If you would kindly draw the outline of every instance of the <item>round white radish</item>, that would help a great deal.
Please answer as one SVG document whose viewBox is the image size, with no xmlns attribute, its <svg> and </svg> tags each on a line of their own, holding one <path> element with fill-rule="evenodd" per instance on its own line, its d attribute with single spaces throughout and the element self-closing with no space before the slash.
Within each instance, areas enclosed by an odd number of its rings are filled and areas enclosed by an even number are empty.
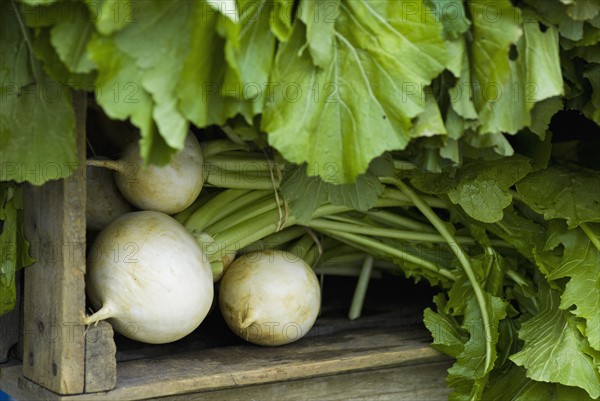
<svg viewBox="0 0 600 401">
<path fill-rule="evenodd" d="M 189 132 L 184 144 L 184 148 L 175 154 L 167 165 L 162 166 L 152 165 L 145 165 L 140 155 L 139 143 L 135 142 L 130 144 L 123 150 L 121 159 L 116 161 L 88 160 L 88 165 L 103 167 L 115 170 L 117 186 L 125 198 L 134 205 L 141 209 L 161 212 L 169 214 L 178 213 L 191 205 L 200 193 L 204 182 L 203 158 L 201 148 L 195 136 Z"/>
<path fill-rule="evenodd" d="M 97 231 L 101 229 L 117 217 L 123 214 L 134 211 L 134 208 L 124 198 L 116 186 L 112 173 L 108 170 L 99 167 L 89 166 L 86 170 L 86 225 L 88 229 Z"/>
<path fill-rule="evenodd" d="M 184 337 L 198 327 L 209 311 L 214 295 L 213 280 L 210 264 L 198 244 L 188 231 L 172 217 L 160 212 L 141 211 L 126 214 L 113 221 L 101 231 L 91 247 L 88 259 L 86 290 L 90 302 L 97 312 L 84 320 L 84 324 L 91 324 L 99 320 L 109 319 L 115 330 L 132 339 L 153 344 L 172 342 Z"/>
<path fill-rule="evenodd" d="M 313 325 L 319 312 L 321 296 L 319 282 L 312 268 L 296 255 L 279 250 L 263 250 L 242 255 L 231 264 L 222 278 L 219 291 L 219 306 L 227 325 L 240 337 L 255 344 L 272 346 L 290 343 L 297 340 L 306 334 Z"/>
</svg>

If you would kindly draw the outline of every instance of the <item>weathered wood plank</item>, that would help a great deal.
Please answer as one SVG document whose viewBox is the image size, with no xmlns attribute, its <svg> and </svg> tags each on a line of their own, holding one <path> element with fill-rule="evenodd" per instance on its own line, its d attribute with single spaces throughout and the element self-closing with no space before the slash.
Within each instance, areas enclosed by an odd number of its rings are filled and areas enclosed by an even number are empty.
<svg viewBox="0 0 600 401">
<path fill-rule="evenodd" d="M 116 347 L 113 337 L 114 335 L 112 327 L 109 323 L 103 321 L 95 325 L 90 327 L 86 334 L 85 367 L 85 392 L 89 393 L 109 390 L 115 387 L 116 383 Z"/>
<path fill-rule="evenodd" d="M 81 393 L 84 389 L 85 355 L 85 339 L 80 321 L 84 313 L 85 303 L 84 285 L 85 263 L 85 163 L 85 117 L 86 99 L 84 93 L 75 93 L 74 98 L 77 120 L 77 144 L 80 163 L 73 175 L 67 179 L 52 181 L 38 187 L 26 186 L 25 207 L 25 232 L 34 252 L 35 264 L 25 269 L 25 279 L 23 372 L 26 377 L 55 392 L 63 394 Z M 39 174 L 44 174 L 45 166 L 39 166 Z M 73 166 L 60 166 L 60 168 L 68 168 Z"/>
<path fill-rule="evenodd" d="M 264 401 L 278 401 L 282 400 L 293 401 L 323 400 L 332 401 L 443 401 L 447 400 L 450 391 L 445 381 L 447 370 L 451 365 L 452 361 L 439 361 L 413 365 L 407 365 L 375 370 L 361 371 L 313 378 L 235 387 L 205 392 L 197 392 L 152 399 L 166 401 L 188 401 L 201 399 L 203 401 L 245 401 L 254 399 Z M 20 368 L 15 367 L 6 369 L 7 373 L 4 378 L 0 373 L 0 387 L 21 400 L 32 399 L 41 399 L 50 400 L 47 391 L 43 390 L 36 393 L 22 391 L 18 387 Z M 69 397 L 61 397 L 63 401 L 72 400 L 86 400 L 85 395 Z"/>
<path fill-rule="evenodd" d="M 113 391 L 64 397 L 44 391 L 29 380 L 20 378 L 19 387 L 28 393 L 47 400 L 133 400 L 150 399 L 192 393 L 199 393 L 261 384 L 283 382 L 400 366 L 412 366 L 448 360 L 447 358 L 430 347 L 428 334 L 421 329 L 411 328 L 405 330 L 367 330 L 355 331 L 328 336 L 307 338 L 286 346 L 273 348 L 244 345 L 208 349 L 182 354 L 122 362 L 117 365 L 117 386 Z"/>
<path fill-rule="evenodd" d="M 365 371 L 307 379 L 296 380 L 233 388 L 202 393 L 201 401 L 246 401 L 250 400 L 271 401 L 307 401 L 311 400 L 332 401 L 447 401 L 450 391 L 445 382 L 446 370 L 451 366 L 449 361 Z M 199 399 L 199 394 L 186 394 L 159 399 L 163 401 L 190 401 Z"/>
</svg>

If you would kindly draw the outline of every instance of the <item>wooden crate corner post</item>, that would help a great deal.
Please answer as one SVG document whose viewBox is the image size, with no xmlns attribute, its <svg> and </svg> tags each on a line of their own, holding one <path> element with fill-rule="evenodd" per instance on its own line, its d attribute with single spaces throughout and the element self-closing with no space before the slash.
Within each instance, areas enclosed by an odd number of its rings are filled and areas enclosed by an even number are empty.
<svg viewBox="0 0 600 401">
<path fill-rule="evenodd" d="M 23 375 L 30 381 L 29 385 L 38 385 L 58 394 L 79 394 L 87 392 L 105 391 L 114 388 L 116 381 L 115 348 L 112 329 L 106 322 L 87 328 L 80 323 L 85 313 L 85 243 L 86 239 L 85 214 L 86 193 L 85 188 L 85 153 L 86 93 L 76 92 L 72 94 L 76 118 L 77 143 L 79 166 L 73 175 L 66 179 L 50 181 L 41 186 L 27 186 L 25 201 L 25 233 L 34 250 L 36 262 L 25 270 L 23 341 Z"/>
</svg>

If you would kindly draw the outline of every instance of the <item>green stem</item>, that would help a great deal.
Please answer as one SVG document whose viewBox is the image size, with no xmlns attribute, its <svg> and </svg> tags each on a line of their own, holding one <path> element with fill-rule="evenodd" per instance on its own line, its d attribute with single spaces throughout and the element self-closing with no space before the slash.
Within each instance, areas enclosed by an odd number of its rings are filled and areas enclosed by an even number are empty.
<svg viewBox="0 0 600 401">
<path fill-rule="evenodd" d="M 301 237 L 286 250 L 296 255 L 304 260 L 306 256 L 314 244 L 314 239 L 305 231 L 304 235 Z"/>
<path fill-rule="evenodd" d="M 213 213 L 211 218 L 209 218 L 204 226 L 203 230 L 209 230 L 211 226 L 221 223 L 226 219 L 231 219 L 235 222 L 238 218 L 242 221 L 246 220 L 249 216 L 247 211 L 252 209 L 253 205 L 263 199 L 267 199 L 271 201 L 274 208 L 273 192 L 262 190 L 251 190 L 234 199 L 229 203 L 220 205 L 218 210 Z"/>
<path fill-rule="evenodd" d="M 414 164 L 407 161 L 399 160 L 393 160 L 394 168 L 396 170 L 413 170 L 417 168 L 418 167 Z"/>
<path fill-rule="evenodd" d="M 589 226 L 587 223 L 580 223 L 579 227 L 580 227 L 590 240 L 591 242 L 600 253 L 600 241 L 593 231 Z"/>
<path fill-rule="evenodd" d="M 276 167 L 275 162 L 271 163 L 263 157 L 262 159 L 256 159 L 244 158 L 237 156 L 225 156 L 219 155 L 206 160 L 205 161 L 205 165 L 208 170 L 219 168 L 225 170 L 238 172 L 242 172 L 243 174 L 264 173 L 270 173 L 271 169 Z M 283 168 L 281 164 L 278 167 Z"/>
<path fill-rule="evenodd" d="M 212 166 L 208 173 L 205 182 L 210 185 L 221 188 L 246 189 L 250 189 L 267 190 L 277 188 L 279 184 L 273 181 L 270 176 L 257 173 L 258 174 L 247 172 L 225 170 L 215 166 Z"/>
<path fill-rule="evenodd" d="M 529 284 L 525 278 L 523 277 L 518 273 L 513 270 L 509 269 L 507 269 L 506 274 L 509 278 L 517 284 L 524 287 L 529 287 Z"/>
<path fill-rule="evenodd" d="M 305 254 L 303 258 L 306 263 L 314 268 L 315 266 L 321 258 L 322 256 L 322 250 L 318 245 L 318 244 L 313 241 L 313 242 L 310 247 Z"/>
<path fill-rule="evenodd" d="M 214 236 L 215 242 L 207 245 L 204 250 L 210 259 L 216 258 L 225 250 L 239 250 L 271 234 L 290 226 L 297 224 L 297 220 L 293 215 L 289 215 L 283 222 L 280 221 L 279 206 L 275 200 L 265 199 L 265 200 L 248 206 L 247 210 L 241 210 L 207 227 Z M 345 206 L 326 204 L 317 208 L 313 213 L 312 218 L 317 218 L 350 211 L 352 209 Z M 390 207 L 397 206 L 400 202 L 388 199 L 381 199 L 376 202 L 375 207 Z"/>
<path fill-rule="evenodd" d="M 209 261 L 215 255 L 226 249 L 230 250 L 237 249 L 241 249 L 261 239 L 266 236 L 276 232 L 279 225 L 279 215 L 275 209 L 268 212 L 222 231 L 217 232 L 214 236 L 216 245 L 213 249 L 205 251 L 209 257 Z M 295 223 L 295 219 L 290 216 L 291 221 L 284 223 L 282 229 Z"/>
<path fill-rule="evenodd" d="M 527 203 L 523 198 L 517 191 L 513 190 L 508 190 L 508 192 L 514 200 L 527 205 Z"/>
<path fill-rule="evenodd" d="M 217 195 L 192 214 L 186 221 L 185 226 L 189 231 L 196 232 L 204 231 L 208 224 L 215 221 L 214 216 L 223 213 L 223 209 L 228 209 L 227 212 L 231 214 L 230 206 L 233 202 L 240 198 L 244 195 L 253 191 L 240 189 L 228 189 Z"/>
<path fill-rule="evenodd" d="M 364 224 L 352 224 L 334 221 L 328 218 L 311 220 L 307 225 L 316 229 L 325 228 L 330 228 L 335 230 L 367 235 L 411 241 L 422 242 L 445 243 L 446 241 L 441 235 L 432 233 L 425 233 L 410 231 L 405 231 L 391 228 L 377 227 L 371 226 Z M 473 245 L 478 243 L 472 237 L 458 237 L 454 237 L 459 243 L 467 245 Z M 510 247 L 509 243 L 504 245 Z"/>
<path fill-rule="evenodd" d="M 202 142 L 200 145 L 202 150 L 203 156 L 205 161 L 220 153 L 231 151 L 248 151 L 248 146 L 244 144 L 239 144 L 226 139 L 221 140 L 214 140 Z"/>
<path fill-rule="evenodd" d="M 400 191 L 390 188 L 386 188 L 383 194 L 383 197 L 404 202 L 409 202 L 412 206 L 412 201 L 407 195 Z M 431 207 L 444 209 L 448 209 L 448 205 L 442 200 L 438 198 L 431 196 L 423 195 L 422 199 L 427 205 Z M 387 181 L 385 177 L 379 179 L 383 182 Z"/>
<path fill-rule="evenodd" d="M 199 209 L 208 203 L 213 198 L 221 193 L 217 191 L 212 191 L 211 192 L 209 188 L 205 188 L 201 195 L 192 204 L 182 211 L 173 216 L 175 219 L 185 226 L 188 219 Z"/>
<path fill-rule="evenodd" d="M 373 260 L 374 260 L 372 255 L 368 255 L 365 259 L 357 282 L 348 316 L 349 320 L 354 320 L 359 317 L 360 317 L 362 310 L 365 298 L 373 267 Z"/>
<path fill-rule="evenodd" d="M 343 254 L 332 256 L 325 256 L 320 264 L 325 265 L 332 265 L 341 266 L 358 263 L 362 264 L 364 260 L 368 253 L 362 252 L 353 247 L 352 251 Z M 346 246 L 351 247 L 350 245 L 344 244 Z"/>
<path fill-rule="evenodd" d="M 225 217 L 206 227 L 204 230 L 211 234 L 222 232 L 232 227 L 243 224 L 245 222 L 270 211 L 277 209 L 278 205 L 272 193 L 269 196 L 260 198 L 252 203 L 246 204 L 246 207 L 237 209 L 235 212 L 227 214 Z"/>
<path fill-rule="evenodd" d="M 215 234 L 215 240 L 216 246 L 209 249 L 205 249 L 206 254 L 211 258 L 219 254 L 226 249 L 241 249 L 269 235 L 285 228 L 296 224 L 298 220 L 292 215 L 288 216 L 286 220 L 280 225 L 278 209 L 276 208 L 264 214 L 248 220 Z M 318 208 L 312 215 L 316 218 L 331 214 L 346 212 L 351 210 L 344 206 L 325 205 Z"/>
<path fill-rule="evenodd" d="M 435 232 L 431 226 L 418 222 L 410 218 L 398 215 L 394 213 L 382 210 L 376 211 L 370 211 L 365 214 L 370 217 L 374 220 L 393 226 L 402 227 L 413 230 L 418 231 L 431 232 Z"/>
<path fill-rule="evenodd" d="M 361 270 L 361 266 L 336 266 L 332 267 L 330 266 L 322 265 L 315 268 L 315 273 L 318 275 L 344 276 L 347 277 L 359 277 Z"/>
<path fill-rule="evenodd" d="M 277 248 L 306 234 L 306 229 L 301 226 L 291 226 L 280 231 L 269 235 L 251 244 L 240 250 L 240 253 L 245 253 L 259 250 Z"/>
<path fill-rule="evenodd" d="M 389 257 L 396 258 L 411 263 L 451 281 L 455 281 L 456 279 L 452 272 L 440 267 L 434 263 L 423 259 L 385 244 L 379 242 L 370 238 L 359 235 L 329 229 L 327 230 L 318 230 L 349 244 L 361 246 L 370 253 L 372 251 L 376 251 Z"/>
<path fill-rule="evenodd" d="M 394 178 L 389 178 L 384 180 L 395 185 L 411 199 L 414 204 L 431 223 L 445 239 L 461 265 L 474 291 L 481 314 L 482 318 L 482 323 L 485 333 L 486 345 L 485 372 L 491 370 L 493 349 L 490 319 L 483 291 L 475 276 L 468 257 L 457 243 L 452 234 L 447 228 L 445 224 L 421 198 L 418 194 L 411 189 L 401 180 Z"/>
</svg>

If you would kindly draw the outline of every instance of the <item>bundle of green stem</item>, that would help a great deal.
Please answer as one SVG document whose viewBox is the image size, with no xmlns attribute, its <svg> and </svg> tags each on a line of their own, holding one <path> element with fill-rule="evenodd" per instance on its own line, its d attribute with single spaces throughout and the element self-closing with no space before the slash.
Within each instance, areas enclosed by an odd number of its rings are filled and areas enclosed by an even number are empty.
<svg viewBox="0 0 600 401">
<path fill-rule="evenodd" d="M 372 209 L 361 213 L 348 207 L 325 202 L 316 208 L 307 224 L 299 226 L 296 217 L 290 213 L 286 201 L 277 192 L 284 166 L 281 161 L 267 158 L 261 152 L 251 152 L 243 145 L 226 140 L 220 140 L 203 144 L 206 163 L 207 183 L 220 189 L 204 192 L 193 205 L 176 216 L 198 239 L 210 261 L 216 278 L 221 276 L 224 267 L 235 253 L 259 247 L 281 248 L 295 240 L 299 241 L 291 250 L 313 265 L 323 251 L 315 252 L 318 242 L 313 230 L 352 246 L 355 250 L 395 264 L 387 264 L 388 270 L 401 271 L 407 275 L 421 275 L 433 283 L 448 287 L 455 279 L 457 259 L 467 275 L 471 271 L 467 255 L 463 249 L 478 245 L 470 235 L 453 235 L 455 229 L 442 220 L 432 209 L 446 210 L 449 205 L 444 199 L 418 193 L 400 179 L 392 177 L 379 177 L 386 187 Z M 509 247 L 503 240 L 491 240 L 490 246 Z"/>
<path fill-rule="evenodd" d="M 225 140 L 203 144 L 208 174 L 207 183 L 221 189 L 204 192 L 193 205 L 176 216 L 199 240 L 213 267 L 214 275 L 221 276 L 224 259 L 228 260 L 234 252 L 262 247 L 280 248 L 294 240 L 302 241 L 295 245 L 293 251 L 313 265 L 318 257 L 314 250 L 318 242 L 314 235 L 307 235 L 308 228 L 350 245 L 355 249 L 393 263 L 407 275 L 421 274 L 434 283 L 450 284 L 454 280 L 453 255 L 464 261 L 465 257 L 462 247 L 476 246 L 476 241 L 468 235 L 453 235 L 432 208 L 447 210 L 447 203 L 440 198 L 418 194 L 401 180 L 391 177 L 381 177 L 380 181 L 387 186 L 371 210 L 359 213 L 351 208 L 325 202 L 316 208 L 309 223 L 300 227 L 296 218 L 289 210 L 285 200 L 277 192 L 284 163 L 267 159 L 263 153 L 250 152 L 241 145 Z M 501 240 L 491 240 L 494 246 L 508 246 Z"/>
</svg>

